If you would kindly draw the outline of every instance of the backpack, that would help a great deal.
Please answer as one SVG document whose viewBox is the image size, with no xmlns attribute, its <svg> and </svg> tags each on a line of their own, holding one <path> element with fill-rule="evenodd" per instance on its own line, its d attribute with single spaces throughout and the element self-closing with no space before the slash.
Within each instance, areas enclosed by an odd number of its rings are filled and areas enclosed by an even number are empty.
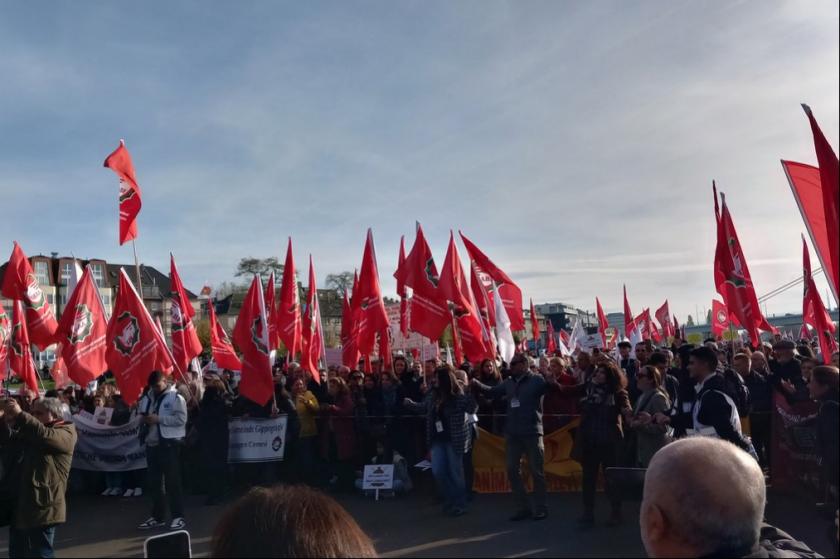
<svg viewBox="0 0 840 559">
<path fill-rule="evenodd" d="M 739 416 L 742 417 L 749 415 L 751 404 L 749 390 L 740 374 L 731 369 L 727 368 L 723 373 L 724 383 L 724 391 L 733 401 L 736 405 Z"/>
</svg>

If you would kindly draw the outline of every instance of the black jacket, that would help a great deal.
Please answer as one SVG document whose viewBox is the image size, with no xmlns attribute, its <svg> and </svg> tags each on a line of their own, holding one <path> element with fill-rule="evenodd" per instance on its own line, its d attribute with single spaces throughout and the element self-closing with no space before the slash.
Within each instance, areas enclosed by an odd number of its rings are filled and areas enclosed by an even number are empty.
<svg viewBox="0 0 840 559">
<path fill-rule="evenodd" d="M 685 433 L 687 429 L 693 428 L 693 407 L 700 406 L 697 419 L 702 424 L 713 427 L 720 438 L 731 442 L 743 450 L 749 452 L 751 448 L 749 441 L 740 433 L 736 430 L 732 423 L 732 407 L 725 396 L 725 382 L 721 374 L 716 373 L 707 379 L 695 400 L 691 411 L 687 413 L 681 413 L 671 420 L 678 433 Z"/>
<path fill-rule="evenodd" d="M 731 558 L 819 558 L 823 557 L 811 549 L 804 543 L 795 539 L 785 532 L 768 524 L 762 524 L 758 543 L 749 550 L 720 550 L 705 556 L 712 558 L 724 557 Z"/>
</svg>

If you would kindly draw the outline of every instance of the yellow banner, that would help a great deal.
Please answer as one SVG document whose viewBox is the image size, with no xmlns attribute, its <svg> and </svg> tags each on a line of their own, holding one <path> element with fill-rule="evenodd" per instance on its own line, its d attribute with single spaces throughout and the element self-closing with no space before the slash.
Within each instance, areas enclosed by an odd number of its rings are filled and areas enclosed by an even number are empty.
<svg viewBox="0 0 840 559">
<path fill-rule="evenodd" d="M 551 492 L 581 491 L 581 465 L 570 458 L 574 441 L 574 430 L 579 426 L 579 419 L 575 419 L 566 426 L 549 434 L 544 437 L 545 455 L 545 468 L 547 490 Z M 507 477 L 505 447 L 505 439 L 481 429 L 473 451 L 474 479 L 474 491 L 481 493 L 495 493 L 510 492 L 510 485 Z M 532 481 L 528 472 L 527 461 L 523 460 L 522 471 L 528 490 L 532 489 Z"/>
</svg>

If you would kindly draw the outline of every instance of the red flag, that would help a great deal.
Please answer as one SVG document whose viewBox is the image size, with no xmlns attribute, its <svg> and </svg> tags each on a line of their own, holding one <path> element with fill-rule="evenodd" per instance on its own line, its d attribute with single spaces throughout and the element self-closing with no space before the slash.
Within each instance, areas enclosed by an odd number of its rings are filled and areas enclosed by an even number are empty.
<svg viewBox="0 0 840 559">
<path fill-rule="evenodd" d="M 624 287 L 624 314 L 625 330 L 625 334 L 627 338 L 631 338 L 633 331 L 637 326 L 628 301 L 627 295 L 626 284 Z"/>
<path fill-rule="evenodd" d="M 648 332 L 653 342 L 657 344 L 661 343 L 662 339 L 662 336 L 657 326 L 653 320 L 651 316 L 650 309 L 646 307 L 645 312 L 645 319 L 647 327 Z"/>
<path fill-rule="evenodd" d="M 289 237 L 281 287 L 279 305 L 277 313 L 277 326 L 278 334 L 286 347 L 292 359 L 301 350 L 301 320 L 299 294 L 296 277 L 291 238 Z"/>
<path fill-rule="evenodd" d="M 644 310 L 634 319 L 634 323 L 639 329 L 643 340 L 647 340 L 651 338 L 650 332 L 649 325 L 646 319 L 646 315 Z"/>
<path fill-rule="evenodd" d="M 409 319 L 409 329 L 422 335 L 432 340 L 438 340 L 451 320 L 451 315 L 445 297 L 440 293 L 438 271 L 421 226 L 418 223 L 414 245 L 403 263 L 397 270 L 394 275 L 398 283 L 410 288 L 413 292 L 410 300 Z"/>
<path fill-rule="evenodd" d="M 454 235 L 450 232 L 450 239 L 440 278 L 440 294 L 454 305 L 453 312 L 456 319 L 457 328 L 464 354 L 471 361 L 479 361 L 489 355 L 488 348 L 484 345 L 482 329 L 475 303 L 464 275 L 457 249 L 454 240 Z"/>
<path fill-rule="evenodd" d="M 372 231 L 368 229 L 362 264 L 359 277 L 358 298 L 359 304 L 358 327 L 358 343 L 359 351 L 364 355 L 369 355 L 373 350 L 378 333 L 389 326 L 389 321 L 381 294 Z"/>
<path fill-rule="evenodd" d="M 388 328 L 379 333 L 379 354 L 382 361 L 382 366 L 383 370 L 391 370 L 393 363 L 393 357 L 391 347 L 390 332 L 390 328 Z"/>
<path fill-rule="evenodd" d="M 324 349 L 317 291 L 317 286 L 313 261 L 310 254 L 309 271 L 309 283 L 305 305 L 302 314 L 302 341 L 301 368 L 309 371 L 316 382 L 320 383 L 319 367 L 322 355 L 324 355 Z"/>
<path fill-rule="evenodd" d="M 510 278 L 506 273 L 499 268 L 473 243 L 459 231 L 461 237 L 467 251 L 470 260 L 474 262 L 480 272 L 488 274 L 497 285 L 503 303 L 510 319 L 512 331 L 520 331 L 525 329 L 524 314 L 522 308 L 522 291 Z"/>
<path fill-rule="evenodd" d="M 12 330 L 12 325 L 10 317 L 6 312 L 1 302 L 0 304 L 0 380 L 5 379 L 8 370 L 9 348 Z"/>
<path fill-rule="evenodd" d="M 186 376 L 190 361 L 202 353 L 203 349 L 194 325 L 192 321 L 195 311 L 189 301 L 177 270 L 174 256 L 170 253 L 170 274 L 171 304 L 170 311 L 173 354 L 179 372 L 186 383 L 191 381 Z"/>
<path fill-rule="evenodd" d="M 30 341 L 42 351 L 54 342 L 55 331 L 58 325 L 54 313 L 41 288 L 28 259 L 16 241 L 5 272 L 2 287 L 2 294 L 11 300 L 21 300 L 24 306 L 28 331 Z"/>
<path fill-rule="evenodd" d="M 804 285 L 803 308 L 803 319 L 804 323 L 812 326 L 818 335 L 821 353 L 826 364 L 830 363 L 831 355 L 838 347 L 833 335 L 836 329 L 830 316 L 826 310 L 815 284 L 811 271 L 810 257 L 806 241 L 803 235 L 803 263 Z"/>
<path fill-rule="evenodd" d="M 555 334 L 551 320 L 547 318 L 547 335 L 548 339 L 547 348 L 547 352 L 549 355 L 553 355 L 557 352 L 557 347 L 555 339 Z"/>
<path fill-rule="evenodd" d="M 673 317 L 673 334 L 676 338 L 676 336 L 682 337 L 681 335 L 681 331 L 679 323 L 675 315 Z"/>
<path fill-rule="evenodd" d="M 242 353 L 242 362 L 241 379 L 239 390 L 241 395 L 262 406 L 267 404 L 274 395 L 274 389 L 268 337 L 268 327 L 262 285 L 259 276 L 255 275 L 242 306 L 233 331 L 233 338 Z"/>
<path fill-rule="evenodd" d="M 241 371 L 242 365 L 234 350 L 229 338 L 224 329 L 217 319 L 214 302 L 211 299 L 208 303 L 208 309 L 211 349 L 214 360 L 219 368 L 235 371 Z"/>
<path fill-rule="evenodd" d="M 532 299 L 529 298 L 530 312 L 531 334 L 535 344 L 535 350 L 538 347 L 540 338 L 540 333 L 538 320 L 537 316 Z"/>
<path fill-rule="evenodd" d="M 85 386 L 108 370 L 106 358 L 107 341 L 106 343 L 107 327 L 106 314 L 90 268 L 88 265 L 68 301 L 58 326 L 56 337 L 62 344 L 60 354 L 63 358 L 70 378 L 78 385 Z"/>
<path fill-rule="evenodd" d="M 113 373 L 126 404 L 131 405 L 138 399 L 143 389 L 147 384 L 149 374 L 156 369 L 166 373 L 174 367 L 174 361 L 162 336 L 156 327 L 152 318 L 123 268 L 121 269 L 118 290 L 115 304 L 107 329 L 106 337 L 107 341 L 106 360 L 108 367 Z"/>
<path fill-rule="evenodd" d="M 342 364 L 352 369 L 357 369 L 360 356 L 357 344 L 357 331 L 356 308 L 345 290 L 343 305 L 341 333 L 342 353 Z M 354 274 L 353 292 L 355 293 L 358 288 L 358 274 Z"/>
<path fill-rule="evenodd" d="M 712 333 L 715 338 L 721 337 L 724 331 L 730 327 L 730 323 L 729 312 L 725 304 L 715 299 L 712 302 Z"/>
<path fill-rule="evenodd" d="M 799 339 L 802 340 L 811 340 L 812 338 L 809 328 L 807 324 L 803 323 L 800 329 L 799 335 Z"/>
<path fill-rule="evenodd" d="M 564 345 L 568 348 L 570 344 L 571 340 L 570 335 L 566 330 L 561 328 L 559 333 L 561 341 L 562 341 Z"/>
<path fill-rule="evenodd" d="M 475 266 L 471 264 L 471 289 L 481 323 L 484 345 L 489 354 L 493 356 L 487 358 L 495 358 L 496 352 L 496 341 L 492 333 L 492 329 L 495 325 L 495 306 L 490 299 L 491 295 L 479 277 L 479 273 Z"/>
<path fill-rule="evenodd" d="M 276 290 L 275 281 L 275 274 L 271 270 L 265 288 L 264 298 L 269 328 L 269 345 L 271 350 L 277 350 L 279 338 L 278 333 L 278 320 L 279 322 L 278 310 L 275 297 Z"/>
<path fill-rule="evenodd" d="M 773 327 L 766 321 L 761 312 L 745 256 L 743 252 L 723 194 L 721 194 L 722 207 L 717 220 L 717 245 L 714 266 L 714 274 L 717 291 L 723 296 L 723 301 L 733 318 L 746 329 L 754 346 L 760 344 L 759 328 L 773 332 Z M 717 192 L 713 182 L 713 189 L 715 196 L 715 212 L 718 217 Z"/>
<path fill-rule="evenodd" d="M 671 320 L 668 300 L 666 299 L 663 305 L 655 311 L 655 316 L 661 327 L 663 335 L 667 338 L 675 335 L 674 325 Z"/>
<path fill-rule="evenodd" d="M 34 392 L 38 393 L 38 380 L 34 365 L 27 325 L 24 315 L 23 302 L 16 299 L 13 303 L 12 336 L 11 341 L 9 363 L 11 371 L 15 373 L 17 377 L 25 383 L 28 388 Z"/>
<path fill-rule="evenodd" d="M 54 381 L 56 389 L 61 389 L 67 387 L 71 382 L 67 367 L 62 356 L 62 349 L 61 344 L 58 344 L 55 361 L 52 368 L 50 370 L 50 374 Z"/>
<path fill-rule="evenodd" d="M 836 297 L 840 291 L 840 164 L 837 156 L 822 132 L 809 107 L 803 104 L 802 106 L 808 117 L 814 139 L 815 149 L 818 161 L 826 230 L 828 236 L 829 252 L 831 256 L 829 279 L 833 286 Z"/>
<path fill-rule="evenodd" d="M 599 325 L 599 332 L 602 338 L 603 346 L 604 348 L 608 348 L 607 340 L 607 336 L 608 322 L 598 297 L 596 297 L 596 304 L 597 314 Z"/>
<path fill-rule="evenodd" d="M 397 278 L 397 292 L 400 298 L 400 331 L 403 337 L 408 337 L 408 303 L 406 287 L 404 282 Z M 395 278 L 399 274 L 399 270 L 405 266 L 406 259 L 405 250 L 404 236 L 401 236 L 398 263 L 398 269 L 395 273 Z"/>
<path fill-rule="evenodd" d="M 136 219 L 142 206 L 140 186 L 137 182 L 134 169 L 130 155 L 125 146 L 124 140 L 120 140 L 119 147 L 106 158 L 103 166 L 113 170 L 119 178 L 120 185 L 119 198 L 119 244 L 121 245 L 138 237 Z"/>
</svg>

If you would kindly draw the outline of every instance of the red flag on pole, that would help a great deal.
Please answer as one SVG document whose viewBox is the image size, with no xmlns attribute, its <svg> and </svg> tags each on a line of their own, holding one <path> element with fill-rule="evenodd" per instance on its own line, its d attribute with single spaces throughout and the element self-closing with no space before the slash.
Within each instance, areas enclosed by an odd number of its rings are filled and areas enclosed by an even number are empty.
<svg viewBox="0 0 840 559">
<path fill-rule="evenodd" d="M 357 309 L 354 305 L 354 300 L 349 297 L 345 290 L 343 305 L 341 333 L 342 353 L 342 364 L 351 369 L 357 369 L 360 356 L 357 343 Z M 357 292 L 358 286 L 358 274 L 354 274 L 353 293 Z"/>
<path fill-rule="evenodd" d="M 730 323 L 729 312 L 725 304 L 715 299 L 712 302 L 712 333 L 715 338 L 721 337 L 724 331 L 730 327 Z"/>
<path fill-rule="evenodd" d="M 837 350 L 837 344 L 834 338 L 836 328 L 830 316 L 826 310 L 815 284 L 811 271 L 810 257 L 807 244 L 803 235 L 803 263 L 804 285 L 803 308 L 803 319 L 804 323 L 812 326 L 817 334 L 823 359 L 826 364 L 830 363 L 832 353 Z"/>
<path fill-rule="evenodd" d="M 301 350 L 301 320 L 299 294 L 292 248 L 292 241 L 289 236 L 281 288 L 279 305 L 277 312 L 277 326 L 278 334 L 288 351 L 288 355 L 292 358 Z"/>
<path fill-rule="evenodd" d="M 596 297 L 596 304 L 597 314 L 599 325 L 599 332 L 601 336 L 604 348 L 608 348 L 607 340 L 607 336 L 608 322 L 598 297 Z"/>
<path fill-rule="evenodd" d="M 555 338 L 555 334 L 551 320 L 547 318 L 547 336 L 548 340 L 547 347 L 547 353 L 550 355 L 554 355 L 557 350 L 557 346 Z"/>
<path fill-rule="evenodd" d="M 837 156 L 821 130 L 810 108 L 803 104 L 802 106 L 808 117 L 812 131 L 819 168 L 823 205 L 824 216 L 831 260 L 828 276 L 833 287 L 836 298 L 840 290 L 840 164 Z"/>
<path fill-rule="evenodd" d="M 50 374 L 55 384 L 55 389 L 62 389 L 70 385 L 72 381 L 68 374 L 68 370 L 63 358 L 61 344 L 58 344 L 57 352 L 55 362 L 50 370 Z"/>
<path fill-rule="evenodd" d="M 675 335 L 675 329 L 671 319 L 668 300 L 666 299 L 663 305 L 655 311 L 655 316 L 661 327 L 663 336 L 667 338 Z"/>
<path fill-rule="evenodd" d="M 662 336 L 656 324 L 651 317 L 650 308 L 645 308 L 645 320 L 647 327 L 648 332 L 652 341 L 656 344 L 660 344 L 662 340 Z"/>
<path fill-rule="evenodd" d="M 120 187 L 119 196 L 119 244 L 121 245 L 136 238 L 138 233 L 136 219 L 142 206 L 140 186 L 137 182 L 133 165 L 130 155 L 125 146 L 125 142 L 121 139 L 118 148 L 105 159 L 104 166 L 113 170 L 119 178 Z"/>
<path fill-rule="evenodd" d="M 12 324 L 9 316 L 0 302 L 0 380 L 5 379 L 8 370 L 9 348 L 12 330 Z"/>
<path fill-rule="evenodd" d="M 271 350 L 277 350 L 279 340 L 278 331 L 278 324 L 279 320 L 275 294 L 276 293 L 275 276 L 274 271 L 271 271 L 268 278 L 265 288 L 264 299 L 266 307 L 267 318 L 269 327 L 269 345 Z"/>
<path fill-rule="evenodd" d="M 643 310 L 634 320 L 634 324 L 639 328 L 642 338 L 642 340 L 647 340 L 651 338 L 649 326 L 645 310 Z"/>
<path fill-rule="evenodd" d="M 309 282 L 305 305 L 302 314 L 302 341 L 301 368 L 309 371 L 316 382 L 320 383 L 320 363 L 324 350 L 317 291 L 317 286 L 313 261 L 310 254 L 309 271 Z"/>
<path fill-rule="evenodd" d="M 274 389 L 268 337 L 268 327 L 265 306 L 263 296 L 263 288 L 259 276 L 255 275 L 245 298 L 234 328 L 233 335 L 234 340 L 242 353 L 242 360 L 241 381 L 239 385 L 239 390 L 241 395 L 262 406 L 266 405 L 274 395 Z"/>
<path fill-rule="evenodd" d="M 143 389 L 147 384 L 149 374 L 153 371 L 170 372 L 174 366 L 173 358 L 162 336 L 124 269 L 120 269 L 119 286 L 113 311 L 107 327 L 106 340 L 107 340 L 106 361 L 116 380 L 126 404 L 131 405 L 138 399 Z"/>
<path fill-rule="evenodd" d="M 176 267 L 174 256 L 170 253 L 170 274 L 171 304 L 170 311 L 173 354 L 176 364 L 184 382 L 191 382 L 187 375 L 188 368 L 191 361 L 202 353 L 203 349 L 192 320 L 195 315 L 195 311 L 190 303 Z"/>
<path fill-rule="evenodd" d="M 420 334 L 434 341 L 438 340 L 451 320 L 451 315 L 445 298 L 441 293 L 439 286 L 439 275 L 430 249 L 424 235 L 422 227 L 418 223 L 414 245 L 402 265 L 399 266 L 394 275 L 398 283 L 412 289 L 409 312 L 409 330 Z"/>
<path fill-rule="evenodd" d="M 626 284 L 624 287 L 624 314 L 625 330 L 625 334 L 627 338 L 631 338 L 633 330 L 636 328 L 636 325 L 632 311 L 631 311 L 627 296 Z"/>
<path fill-rule="evenodd" d="M 471 241 L 465 235 L 459 231 L 461 237 L 467 251 L 470 260 L 474 262 L 480 272 L 488 274 L 497 285 L 501 299 L 510 319 L 512 331 L 520 331 L 525 329 L 524 314 L 522 308 L 523 299 L 521 290 L 510 278 L 506 273 L 499 268 Z"/>
<path fill-rule="evenodd" d="M 38 394 L 39 385 L 32 355 L 29 335 L 22 301 L 16 299 L 13 303 L 13 313 L 11 347 L 9 362 L 11 371 L 15 373 L 18 378 L 25 383 L 28 388 Z"/>
<path fill-rule="evenodd" d="M 678 336 L 682 338 L 681 332 L 680 325 L 675 315 L 673 317 L 673 334 L 675 337 Z"/>
<path fill-rule="evenodd" d="M 107 325 L 105 312 L 98 289 L 94 281 L 90 267 L 87 267 L 68 301 L 58 326 L 56 337 L 61 343 L 61 352 L 69 377 L 78 385 L 85 386 L 105 372 L 108 367 L 106 359 L 107 341 L 106 343 Z"/>
<path fill-rule="evenodd" d="M 492 329 L 495 325 L 495 305 L 490 301 L 491 296 L 487 289 L 479 277 L 479 273 L 473 264 L 471 267 L 471 289 L 482 327 L 482 333 L 485 347 L 493 357 L 487 357 L 493 359 L 496 354 L 496 342 Z"/>
<path fill-rule="evenodd" d="M 2 287 L 2 294 L 6 297 L 13 300 L 21 300 L 25 309 L 25 314 L 30 342 L 34 344 L 42 351 L 54 342 L 55 333 L 58 325 L 52 308 L 43 292 L 29 261 L 18 243 L 14 241 L 14 247 L 5 271 Z"/>
<path fill-rule="evenodd" d="M 534 341 L 535 350 L 538 349 L 540 338 L 540 332 L 538 320 L 534 305 L 533 300 L 529 298 L 530 312 L 531 334 Z"/>
<path fill-rule="evenodd" d="M 398 262 L 398 268 L 394 275 L 397 279 L 397 292 L 400 298 L 400 331 L 403 337 L 407 337 L 409 324 L 408 321 L 408 301 L 406 287 L 405 283 L 398 277 L 400 269 L 404 268 L 406 259 L 405 250 L 405 238 L 401 235 Z"/>
<path fill-rule="evenodd" d="M 358 326 L 358 347 L 362 355 L 368 355 L 373 351 L 377 334 L 390 324 L 381 294 L 372 230 L 368 229 L 362 264 L 359 279 L 358 295 L 359 303 Z"/>
<path fill-rule="evenodd" d="M 242 365 L 234 350 L 229 338 L 222 325 L 218 322 L 215 310 L 215 305 L 213 301 L 209 299 L 208 304 L 208 314 L 209 318 L 211 349 L 214 361 L 219 368 L 234 371 L 242 371 Z"/>
</svg>

